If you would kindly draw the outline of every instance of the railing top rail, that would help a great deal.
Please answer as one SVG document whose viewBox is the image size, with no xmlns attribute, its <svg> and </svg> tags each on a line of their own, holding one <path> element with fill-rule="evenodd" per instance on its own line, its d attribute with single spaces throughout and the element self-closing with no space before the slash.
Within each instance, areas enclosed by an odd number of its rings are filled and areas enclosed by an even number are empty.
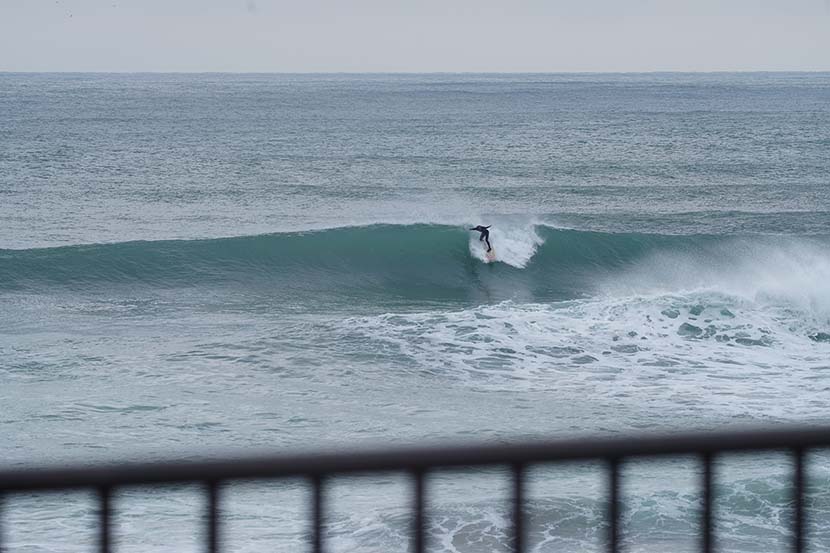
<svg viewBox="0 0 830 553">
<path fill-rule="evenodd" d="M 778 426 L 773 428 L 711 432 L 696 432 L 521 442 L 499 444 L 417 447 L 314 452 L 295 455 L 264 455 L 196 461 L 171 461 L 69 466 L 46 466 L 0 470 L 0 492 L 11 492 L 157 484 L 166 484 L 324 475 L 341 475 L 366 472 L 416 471 L 450 468 L 543 463 L 595 459 L 614 459 L 761 450 L 806 449 L 830 447 L 830 427 L 792 427 Z"/>
</svg>

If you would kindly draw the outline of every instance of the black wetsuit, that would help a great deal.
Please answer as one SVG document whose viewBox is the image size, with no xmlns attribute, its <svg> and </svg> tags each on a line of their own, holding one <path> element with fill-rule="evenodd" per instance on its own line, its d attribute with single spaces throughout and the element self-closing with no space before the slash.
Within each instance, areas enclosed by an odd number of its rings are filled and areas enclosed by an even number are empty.
<svg viewBox="0 0 830 553">
<path fill-rule="evenodd" d="M 493 225 L 483 226 L 479 225 L 469 230 L 477 231 L 481 233 L 479 240 L 482 241 L 482 240 L 486 242 L 488 249 L 487 251 L 490 252 L 492 248 L 489 239 L 489 228 Z"/>
</svg>

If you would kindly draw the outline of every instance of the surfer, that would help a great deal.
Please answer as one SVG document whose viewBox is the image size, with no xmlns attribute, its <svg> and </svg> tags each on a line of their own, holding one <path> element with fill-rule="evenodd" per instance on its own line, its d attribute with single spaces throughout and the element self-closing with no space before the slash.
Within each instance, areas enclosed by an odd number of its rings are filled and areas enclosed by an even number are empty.
<svg viewBox="0 0 830 553">
<path fill-rule="evenodd" d="M 485 241 L 488 247 L 487 252 L 489 252 L 493 249 L 489 241 L 489 229 L 492 225 L 485 226 L 479 225 L 475 227 L 469 229 L 472 231 L 477 231 L 481 233 L 479 240 L 481 241 Z"/>
</svg>

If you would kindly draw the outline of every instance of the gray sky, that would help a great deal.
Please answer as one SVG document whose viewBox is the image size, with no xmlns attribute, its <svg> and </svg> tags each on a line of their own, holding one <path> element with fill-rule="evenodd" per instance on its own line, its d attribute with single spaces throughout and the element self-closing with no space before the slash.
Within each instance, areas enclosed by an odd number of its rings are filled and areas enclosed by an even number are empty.
<svg viewBox="0 0 830 553">
<path fill-rule="evenodd" d="M 475 71 L 625 71 L 830 70 L 830 0 L 294 0 L 0 0 L 0 71 L 95 71 L 364 72 Z"/>
</svg>

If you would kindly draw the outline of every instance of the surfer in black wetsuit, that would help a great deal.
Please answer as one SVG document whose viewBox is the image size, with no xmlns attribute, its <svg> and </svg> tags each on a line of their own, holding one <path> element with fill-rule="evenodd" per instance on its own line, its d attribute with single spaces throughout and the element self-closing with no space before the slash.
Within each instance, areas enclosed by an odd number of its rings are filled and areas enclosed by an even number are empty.
<svg viewBox="0 0 830 553">
<path fill-rule="evenodd" d="M 477 231 L 481 233 L 479 240 L 482 241 L 482 240 L 486 242 L 488 249 L 487 251 L 490 252 L 492 249 L 491 245 L 489 241 L 489 229 L 492 225 L 485 226 L 479 225 L 473 228 L 470 228 L 471 231 Z"/>
</svg>

